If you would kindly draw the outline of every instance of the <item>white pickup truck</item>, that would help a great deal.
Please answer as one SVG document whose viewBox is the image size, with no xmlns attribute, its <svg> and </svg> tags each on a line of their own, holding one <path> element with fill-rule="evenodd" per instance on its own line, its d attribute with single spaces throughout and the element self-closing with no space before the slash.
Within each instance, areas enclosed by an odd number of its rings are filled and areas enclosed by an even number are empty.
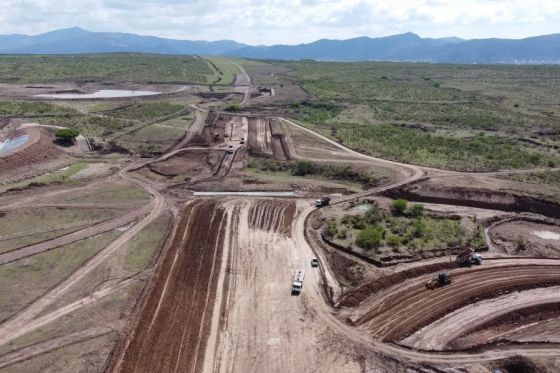
<svg viewBox="0 0 560 373">
<path fill-rule="evenodd" d="M 295 274 L 294 277 L 292 285 L 292 295 L 298 295 L 301 293 L 303 285 L 304 275 L 304 270 L 302 269 L 298 269 Z"/>
</svg>

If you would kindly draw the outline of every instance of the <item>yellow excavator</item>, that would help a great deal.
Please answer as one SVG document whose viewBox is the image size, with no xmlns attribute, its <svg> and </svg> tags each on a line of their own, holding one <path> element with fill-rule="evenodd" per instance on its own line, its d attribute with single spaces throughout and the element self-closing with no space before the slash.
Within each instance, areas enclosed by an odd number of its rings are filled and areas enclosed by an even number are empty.
<svg viewBox="0 0 560 373">
<path fill-rule="evenodd" d="M 451 284 L 451 279 L 447 272 L 442 272 L 438 274 L 438 276 L 426 282 L 426 288 L 432 290 Z"/>
</svg>

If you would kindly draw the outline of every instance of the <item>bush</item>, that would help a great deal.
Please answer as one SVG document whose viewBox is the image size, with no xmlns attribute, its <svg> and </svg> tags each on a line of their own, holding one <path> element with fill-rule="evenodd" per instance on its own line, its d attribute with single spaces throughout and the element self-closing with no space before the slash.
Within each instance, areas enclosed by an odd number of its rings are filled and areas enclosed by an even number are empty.
<svg viewBox="0 0 560 373">
<path fill-rule="evenodd" d="M 396 247 L 400 245 L 401 241 L 399 236 L 395 235 L 391 235 L 389 236 L 388 236 L 386 241 L 389 246 Z"/>
<path fill-rule="evenodd" d="M 313 174 L 314 170 L 314 166 L 312 162 L 307 160 L 300 160 L 296 162 L 292 171 L 292 174 L 296 176 L 304 176 L 308 175 Z"/>
<path fill-rule="evenodd" d="M 356 243 L 359 247 L 370 250 L 371 249 L 378 246 L 381 242 L 383 235 L 383 228 L 380 226 L 368 226 L 359 233 L 356 240 Z"/>
<path fill-rule="evenodd" d="M 56 137 L 60 142 L 68 144 L 72 144 L 74 140 L 79 134 L 78 130 L 71 128 L 65 128 L 63 129 L 58 129 L 55 134 Z"/>
<path fill-rule="evenodd" d="M 411 215 L 413 217 L 419 217 L 423 216 L 424 210 L 424 206 L 420 204 L 415 204 L 411 206 L 409 210 L 409 215 Z"/>
<path fill-rule="evenodd" d="M 407 209 L 408 201 L 404 199 L 397 199 L 393 201 L 393 210 L 396 215 L 403 215 Z"/>
<path fill-rule="evenodd" d="M 414 237 L 419 238 L 423 237 L 426 233 L 427 227 L 426 228 L 426 223 L 425 221 L 421 219 L 416 219 L 418 220 L 415 220 L 413 225 L 414 227 L 414 232 L 413 230 Z"/>
<path fill-rule="evenodd" d="M 240 112 L 242 111 L 242 107 L 238 104 L 231 104 L 225 108 L 225 111 L 230 112 Z"/>
</svg>

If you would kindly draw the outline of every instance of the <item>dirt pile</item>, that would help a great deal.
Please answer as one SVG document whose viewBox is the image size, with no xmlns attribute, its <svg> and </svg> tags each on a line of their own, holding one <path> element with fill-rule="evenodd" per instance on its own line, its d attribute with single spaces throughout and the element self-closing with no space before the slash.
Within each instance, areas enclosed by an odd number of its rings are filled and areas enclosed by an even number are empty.
<svg viewBox="0 0 560 373">
<path fill-rule="evenodd" d="M 258 202 L 251 207 L 249 213 L 249 227 L 284 234 L 291 236 L 291 229 L 296 207 L 294 201 L 274 200 L 264 200 Z"/>
</svg>

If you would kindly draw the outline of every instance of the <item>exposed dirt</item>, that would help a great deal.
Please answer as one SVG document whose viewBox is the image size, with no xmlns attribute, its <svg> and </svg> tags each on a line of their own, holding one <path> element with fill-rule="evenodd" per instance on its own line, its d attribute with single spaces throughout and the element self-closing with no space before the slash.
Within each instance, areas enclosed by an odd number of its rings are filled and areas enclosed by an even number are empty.
<svg viewBox="0 0 560 373">
<path fill-rule="evenodd" d="M 490 230 L 490 236 L 495 248 L 509 255 L 516 256 L 538 257 L 547 258 L 560 258 L 560 227 L 551 222 L 547 224 L 520 220 L 516 220 L 496 225 Z"/>
<path fill-rule="evenodd" d="M 204 358 L 204 348 L 214 304 L 215 290 L 220 266 L 221 250 L 223 249 L 225 228 L 228 219 L 225 210 L 213 201 L 198 200 L 188 205 L 184 211 L 171 247 L 161 265 L 162 268 L 147 302 L 133 336 L 114 366 L 113 371 L 126 372 L 169 372 L 173 371 L 190 372 L 199 371 Z M 203 220 L 205 224 L 195 224 Z"/>
<path fill-rule="evenodd" d="M 536 287 L 560 283 L 558 272 L 558 266 L 541 265 L 528 265 L 526 266 L 502 266 L 493 268 L 488 266 L 476 269 L 451 271 L 452 284 L 434 290 L 428 290 L 424 285 L 425 279 L 414 281 L 408 281 L 406 287 L 399 286 L 395 292 L 390 290 L 374 302 L 368 303 L 367 307 L 360 307 L 359 311 L 350 317 L 352 323 L 368 330 L 374 337 L 383 341 L 395 341 L 403 338 L 425 325 L 454 310 L 473 302 L 492 297 L 505 291 Z"/>
<path fill-rule="evenodd" d="M 490 331 L 490 327 L 504 326 L 514 327 L 523 322 L 529 322 L 527 316 L 532 316 L 532 321 L 539 321 L 550 317 L 550 315 L 559 314 L 558 302 L 560 302 L 559 287 L 548 287 L 519 292 L 509 292 L 501 296 L 474 303 L 448 314 L 401 341 L 398 343 L 414 348 L 424 350 L 464 349 L 466 345 L 452 343 L 461 336 L 483 330 L 487 337 L 480 340 L 482 344 L 491 343 L 496 337 L 488 338 L 489 335 L 495 335 L 495 330 Z M 473 344 L 468 347 L 473 347 L 477 344 Z"/>
<path fill-rule="evenodd" d="M 419 181 L 385 193 L 384 195 L 394 198 L 405 198 L 413 201 L 465 206 L 514 212 L 529 212 L 556 218 L 560 218 L 560 204 L 551 200 L 528 195 L 518 190 L 496 190 L 497 188 L 491 186 L 491 181 L 485 180 L 481 185 L 481 178 L 474 175 L 454 178 L 435 178 Z M 495 179 L 497 184 L 500 180 Z M 451 179 L 455 182 L 450 183 Z"/>
<path fill-rule="evenodd" d="M 465 332 L 464 335 L 450 342 L 449 348 L 457 350 L 466 349 L 493 343 L 499 343 L 516 342 L 520 343 L 541 342 L 547 342 L 558 343 L 558 328 L 553 328 L 547 325 L 546 321 L 551 320 L 558 321 L 558 315 L 560 312 L 560 303 L 549 303 L 516 309 L 512 312 L 507 313 L 502 316 L 476 327 L 475 329 Z M 546 336 L 541 332 L 534 333 L 539 326 L 545 327 L 543 329 L 550 333 Z M 537 298 L 534 303 L 538 303 L 539 299 Z"/>
<path fill-rule="evenodd" d="M 269 231 L 285 234 L 291 237 L 291 231 L 295 210 L 295 204 L 293 201 L 271 200 L 266 200 L 258 202 L 252 206 L 249 212 L 249 227 Z"/>
<path fill-rule="evenodd" d="M 17 149 L 10 153 L 0 157 L 0 174 L 21 173 L 34 168 L 37 163 L 47 162 L 63 156 L 64 152 L 57 147 L 53 142 L 54 138 L 49 132 L 43 129 L 33 128 L 24 128 L 16 131 L 15 135 L 19 136 L 24 135 L 30 135 L 29 141 L 24 146 Z"/>
</svg>

